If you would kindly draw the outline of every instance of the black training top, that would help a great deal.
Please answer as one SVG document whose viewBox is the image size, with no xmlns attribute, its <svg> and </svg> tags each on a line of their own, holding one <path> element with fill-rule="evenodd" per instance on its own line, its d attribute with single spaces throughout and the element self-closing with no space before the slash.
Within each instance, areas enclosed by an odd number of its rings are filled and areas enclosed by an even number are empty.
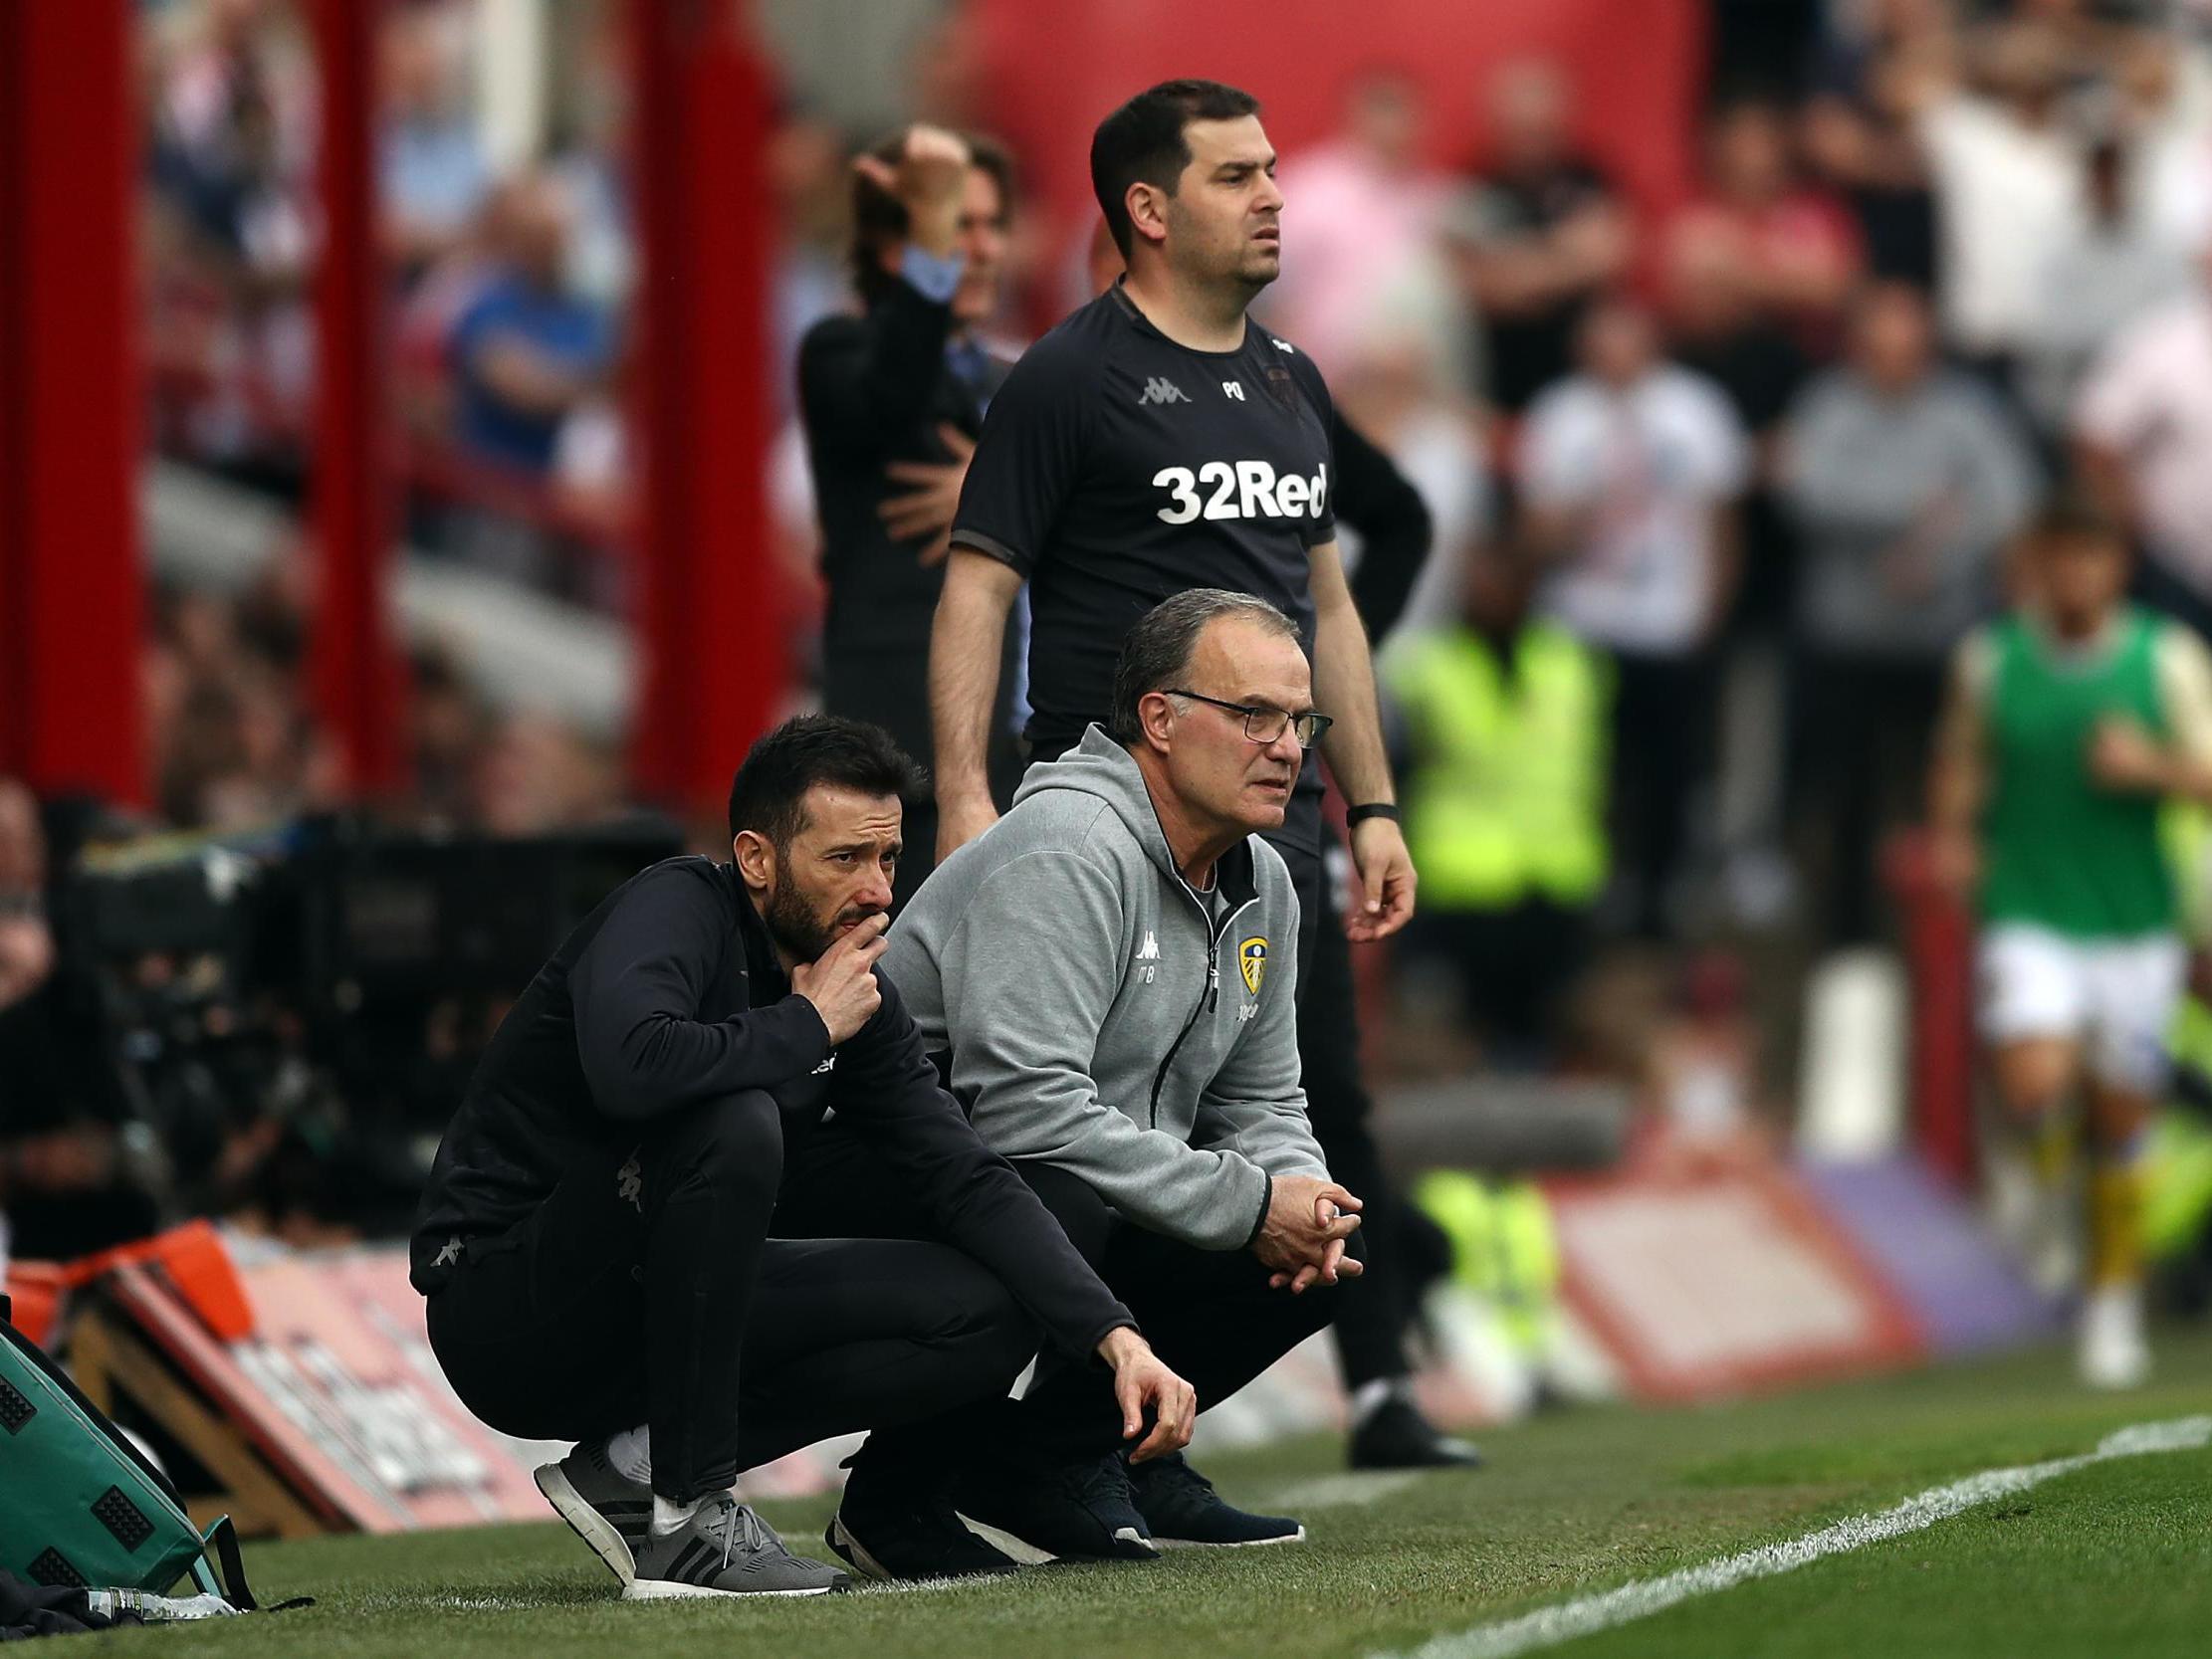
<svg viewBox="0 0 2212 1659">
<path fill-rule="evenodd" d="M 1335 537 L 1330 399 L 1311 359 L 1251 319 L 1236 351 L 1208 353 L 1177 344 L 1149 323 L 1117 284 L 1029 347 L 995 397 L 968 472 L 951 540 L 1002 560 L 1030 578 L 1031 627 L 1028 734 L 1037 755 L 1062 753 L 1109 713 L 1114 666 L 1126 631 L 1152 606 L 1191 587 L 1214 586 L 1259 595 L 1294 616 L 1310 653 L 1313 631 L 1308 549 Z"/>
<path fill-rule="evenodd" d="M 765 927 L 732 867 L 690 856 L 651 866 L 603 902 L 558 948 L 502 1022 L 440 1146 L 411 1241 L 411 1281 L 425 1295 L 439 1290 L 473 1243 L 502 1235 L 529 1216 L 573 1166 L 614 1170 L 652 1118 L 742 1090 L 763 1090 L 778 1104 L 788 1148 L 816 1127 L 827 1108 L 877 1147 L 952 1243 L 994 1271 L 1055 1341 L 1084 1356 L 1115 1327 L 1136 1323 L 1090 1269 L 1012 1166 L 987 1147 L 938 1078 L 914 1021 L 880 971 L 881 1007 L 864 1028 L 832 1053 L 824 1024 L 811 1003 L 791 992 Z"/>
</svg>

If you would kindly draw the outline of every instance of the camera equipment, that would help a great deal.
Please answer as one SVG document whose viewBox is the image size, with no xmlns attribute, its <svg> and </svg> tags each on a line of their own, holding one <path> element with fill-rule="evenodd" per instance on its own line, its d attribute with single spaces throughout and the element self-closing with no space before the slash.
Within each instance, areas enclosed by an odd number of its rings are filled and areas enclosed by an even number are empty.
<svg viewBox="0 0 2212 1659">
<path fill-rule="evenodd" d="M 87 850 L 64 882 L 56 918 L 64 977 L 94 1007 L 132 1113 L 142 1182 L 178 1212 L 239 1206 L 383 1227 L 404 1221 L 436 1141 L 501 1014 L 572 928 L 636 871 L 681 849 L 674 826 L 654 816 L 531 839 L 394 834 L 349 817 L 321 817 L 250 836 L 172 836 Z"/>
</svg>

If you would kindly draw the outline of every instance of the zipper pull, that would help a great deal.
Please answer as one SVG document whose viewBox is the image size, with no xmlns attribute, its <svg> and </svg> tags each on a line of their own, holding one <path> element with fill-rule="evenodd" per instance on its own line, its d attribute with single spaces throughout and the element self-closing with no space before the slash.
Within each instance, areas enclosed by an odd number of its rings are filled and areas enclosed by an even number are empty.
<svg viewBox="0 0 2212 1659">
<path fill-rule="evenodd" d="M 1210 948 L 1208 962 L 1208 1007 L 1210 1011 L 1217 1008 L 1219 985 L 1217 955 L 1216 949 Z"/>
</svg>

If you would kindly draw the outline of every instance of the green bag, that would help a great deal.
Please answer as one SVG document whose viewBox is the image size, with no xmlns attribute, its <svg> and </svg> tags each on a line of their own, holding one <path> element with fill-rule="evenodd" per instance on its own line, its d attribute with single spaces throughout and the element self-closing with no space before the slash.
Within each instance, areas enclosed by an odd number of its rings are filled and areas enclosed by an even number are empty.
<svg viewBox="0 0 2212 1659">
<path fill-rule="evenodd" d="M 222 1596 L 242 1612 L 258 1607 L 243 1572 L 234 1527 L 224 1516 L 203 1533 L 195 1529 L 170 1481 L 82 1393 L 55 1362 L 11 1325 L 9 1299 L 0 1296 L 0 1568 L 37 1585 L 88 1588 L 135 1588 L 162 1595 L 189 1571 L 201 1591 Z M 207 1560 L 210 1548 L 219 1555 L 226 1591 Z"/>
</svg>

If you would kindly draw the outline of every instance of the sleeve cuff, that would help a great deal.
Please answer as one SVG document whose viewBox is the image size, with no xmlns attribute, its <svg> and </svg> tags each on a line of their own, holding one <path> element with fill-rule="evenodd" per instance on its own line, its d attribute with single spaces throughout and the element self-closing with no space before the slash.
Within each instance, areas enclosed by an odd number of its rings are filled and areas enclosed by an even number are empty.
<svg viewBox="0 0 2212 1659">
<path fill-rule="evenodd" d="M 827 1058 L 831 1051 L 828 1029 L 819 1012 L 809 1000 L 794 992 L 785 998 L 782 1005 L 793 1020 L 795 1033 L 810 1053 L 805 1063 L 811 1068 Z"/>
<path fill-rule="evenodd" d="M 1271 1207 L 1273 1175 L 1262 1168 L 1262 1189 L 1258 1209 L 1251 1226 L 1239 1248 L 1249 1249 L 1258 1237 Z"/>
<path fill-rule="evenodd" d="M 903 280 L 924 298 L 939 305 L 950 304 L 960 285 L 966 269 L 966 257 L 958 254 L 948 257 L 939 257 L 911 244 L 903 252 L 900 269 Z"/>
<path fill-rule="evenodd" d="M 951 545 L 967 547 L 992 557 L 1008 566 L 1025 577 L 1030 573 L 1033 561 L 1008 545 L 983 532 L 956 524 L 950 535 Z"/>
<path fill-rule="evenodd" d="M 1144 1333 L 1132 1314 L 1124 1307 L 1117 1305 L 1116 1313 L 1094 1329 L 1089 1337 L 1075 1351 L 1075 1356 L 1087 1360 L 1091 1365 L 1102 1367 L 1107 1363 L 1097 1349 L 1115 1330 L 1128 1329 L 1142 1337 Z"/>
</svg>

